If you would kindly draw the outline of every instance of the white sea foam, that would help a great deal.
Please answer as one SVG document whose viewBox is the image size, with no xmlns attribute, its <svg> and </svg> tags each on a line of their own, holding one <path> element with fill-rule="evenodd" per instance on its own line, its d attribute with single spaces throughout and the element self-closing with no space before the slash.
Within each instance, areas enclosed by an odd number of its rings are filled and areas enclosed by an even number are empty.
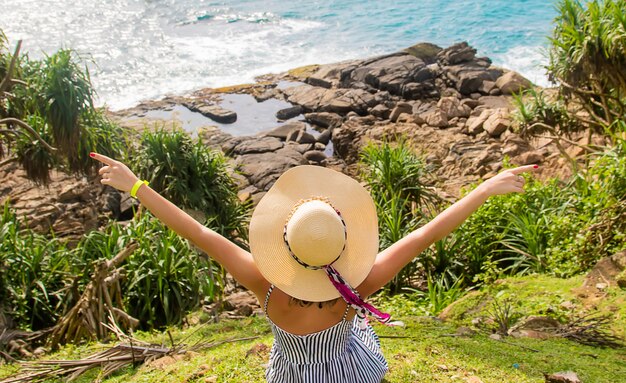
<svg viewBox="0 0 626 383">
<path fill-rule="evenodd" d="M 540 46 L 518 46 L 510 48 L 505 54 L 496 54 L 491 57 L 495 65 L 501 66 L 505 68 L 514 70 L 518 72 L 535 84 L 544 87 L 551 86 L 547 76 L 545 68 L 548 62 L 548 59 L 544 52 L 544 48 Z"/>
</svg>

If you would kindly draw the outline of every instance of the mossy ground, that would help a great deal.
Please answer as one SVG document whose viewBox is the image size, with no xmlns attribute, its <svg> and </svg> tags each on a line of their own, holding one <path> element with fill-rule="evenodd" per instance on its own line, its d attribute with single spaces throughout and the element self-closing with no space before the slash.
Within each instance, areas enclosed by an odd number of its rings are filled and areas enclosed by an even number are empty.
<svg viewBox="0 0 626 383">
<path fill-rule="evenodd" d="M 410 297 L 393 297 L 387 305 L 397 319 L 405 322 L 405 327 L 374 326 L 380 336 L 383 350 L 389 362 L 390 370 L 386 377 L 387 382 L 482 382 L 486 383 L 519 382 L 544 382 L 543 374 L 569 370 L 576 372 L 583 382 L 608 383 L 626 381 L 626 349 L 608 349 L 581 345 L 564 339 L 539 340 L 506 338 L 500 341 L 489 338 L 488 331 L 477 331 L 474 335 L 462 336 L 457 335 L 457 326 L 469 323 L 472 317 L 488 315 L 488 297 L 501 292 L 498 299 L 513 297 L 523 303 L 515 305 L 516 310 L 523 311 L 524 315 L 553 312 L 560 316 L 563 312 L 554 309 L 567 301 L 581 308 L 584 302 L 576 300 L 576 294 L 571 291 L 581 284 L 581 278 L 565 280 L 542 276 L 507 279 L 481 291 L 468 295 L 448 311 L 449 318 L 446 322 L 436 318 L 414 315 L 419 309 Z M 152 364 L 127 368 L 104 380 L 105 383 L 124 382 L 166 383 L 173 382 L 261 382 L 264 378 L 264 372 L 272 342 L 270 328 L 264 318 L 253 318 L 223 321 L 219 323 L 198 325 L 184 329 L 174 328 L 169 330 L 175 341 L 192 345 L 199 341 L 217 341 L 236 338 L 259 337 L 251 340 L 224 344 L 177 358 L 165 358 Z M 612 312 L 614 316 L 613 331 L 624 330 L 624 302 L 626 291 L 612 288 L 597 307 L 600 312 Z M 80 346 L 67 346 L 46 359 L 75 359 L 97 352 L 108 345 L 94 343 Z M 159 344 L 170 345 L 168 333 L 137 333 L 137 338 Z M 0 367 L 0 378 L 16 372 L 18 367 L 13 365 Z M 97 370 L 78 379 L 80 383 L 92 382 L 99 375 Z"/>
</svg>

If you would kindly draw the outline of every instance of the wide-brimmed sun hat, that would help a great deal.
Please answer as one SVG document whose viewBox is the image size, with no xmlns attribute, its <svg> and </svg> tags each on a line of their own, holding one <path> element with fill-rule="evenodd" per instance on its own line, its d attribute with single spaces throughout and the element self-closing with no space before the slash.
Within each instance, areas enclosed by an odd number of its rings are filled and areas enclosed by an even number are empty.
<svg viewBox="0 0 626 383">
<path fill-rule="evenodd" d="M 311 302 L 321 302 L 343 297 L 350 305 L 375 309 L 362 301 L 354 289 L 368 276 L 378 252 L 378 230 L 376 208 L 368 191 L 352 178 L 339 172 L 319 166 L 302 165 L 288 170 L 278 179 L 258 204 L 251 218 L 249 235 L 250 249 L 259 270 L 268 281 L 292 297 Z"/>
</svg>

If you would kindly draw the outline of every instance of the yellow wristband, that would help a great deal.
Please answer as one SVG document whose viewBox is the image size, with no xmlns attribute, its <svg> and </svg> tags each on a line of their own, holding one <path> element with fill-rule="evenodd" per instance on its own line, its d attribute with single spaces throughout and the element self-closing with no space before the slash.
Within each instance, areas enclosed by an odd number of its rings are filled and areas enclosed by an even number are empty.
<svg viewBox="0 0 626 383">
<path fill-rule="evenodd" d="M 140 187 L 145 184 L 146 186 L 149 184 L 148 181 L 142 180 L 137 180 L 133 186 L 130 191 L 130 195 L 131 197 L 136 198 L 136 194 Z"/>
</svg>

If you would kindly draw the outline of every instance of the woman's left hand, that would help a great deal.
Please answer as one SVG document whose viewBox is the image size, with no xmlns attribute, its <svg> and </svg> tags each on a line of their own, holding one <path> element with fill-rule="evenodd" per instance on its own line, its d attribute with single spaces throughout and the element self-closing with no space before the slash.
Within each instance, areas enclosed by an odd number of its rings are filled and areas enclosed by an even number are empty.
<svg viewBox="0 0 626 383">
<path fill-rule="evenodd" d="M 528 172 L 535 171 L 540 167 L 537 165 L 527 165 L 511 169 L 508 169 L 482 183 L 479 187 L 490 196 L 506 194 L 511 192 L 524 193 L 524 188 L 525 180 L 522 174 Z"/>
</svg>

